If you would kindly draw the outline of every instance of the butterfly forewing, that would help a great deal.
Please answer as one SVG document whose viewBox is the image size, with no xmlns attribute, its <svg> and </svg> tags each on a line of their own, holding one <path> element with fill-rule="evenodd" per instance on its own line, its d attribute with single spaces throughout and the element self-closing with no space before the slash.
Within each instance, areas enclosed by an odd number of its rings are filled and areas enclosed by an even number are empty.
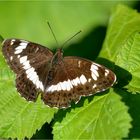
<svg viewBox="0 0 140 140">
<path fill-rule="evenodd" d="M 44 63 L 47 63 L 51 59 L 53 55 L 51 51 L 47 48 L 38 44 L 30 42 L 24 40 L 16 39 L 8 39 L 3 42 L 3 46 L 2 50 L 5 57 L 12 70 L 17 73 L 21 70 L 24 70 L 23 65 L 24 67 L 23 62 L 31 61 L 30 62 L 30 64 L 35 67 L 39 66 Z"/>
</svg>

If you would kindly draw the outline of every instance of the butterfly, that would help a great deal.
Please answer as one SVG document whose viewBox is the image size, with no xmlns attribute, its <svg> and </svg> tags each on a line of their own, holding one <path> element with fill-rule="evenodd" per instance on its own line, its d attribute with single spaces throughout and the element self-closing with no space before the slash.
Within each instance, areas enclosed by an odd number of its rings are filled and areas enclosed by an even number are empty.
<svg viewBox="0 0 140 140">
<path fill-rule="evenodd" d="M 65 108 L 70 107 L 72 101 L 78 103 L 82 96 L 89 96 L 105 90 L 112 86 L 116 81 L 116 75 L 112 71 L 105 67 L 92 61 L 82 58 L 75 56 L 71 56 L 63 57 L 63 53 L 62 49 L 58 49 L 54 55 L 51 50 L 41 45 L 31 42 L 19 39 L 5 39 L 2 44 L 2 51 L 5 58 L 8 64 L 13 71 L 16 75 L 16 86 L 17 90 L 23 98 L 24 97 L 27 101 L 36 101 L 39 94 L 41 94 L 41 98 L 45 104 L 50 107 Z"/>
</svg>

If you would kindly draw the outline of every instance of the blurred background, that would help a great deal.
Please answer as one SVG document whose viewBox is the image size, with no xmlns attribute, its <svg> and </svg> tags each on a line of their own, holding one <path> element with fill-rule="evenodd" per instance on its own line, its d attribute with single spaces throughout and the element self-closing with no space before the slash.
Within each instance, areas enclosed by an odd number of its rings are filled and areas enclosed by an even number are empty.
<svg viewBox="0 0 140 140">
<path fill-rule="evenodd" d="M 62 1 L 6 1 L 0 2 L 0 35 L 4 38 L 16 38 L 28 40 L 45 46 L 55 51 L 55 49 L 59 47 L 68 39 L 80 30 L 82 30 L 82 32 L 70 41 L 64 46 L 64 56 L 69 55 L 74 55 L 82 57 L 93 60 L 95 60 L 102 46 L 105 37 L 107 26 L 109 22 L 109 19 L 112 9 L 114 9 L 116 5 L 121 3 L 138 10 L 139 12 L 140 6 L 140 1 L 111 1 L 66 1 L 68 2 Z M 45 124 L 40 131 L 36 131 L 38 132 L 32 138 L 38 138 L 52 139 L 52 131 L 51 124 Z M 49 21 L 51 25 L 57 39 L 59 43 L 59 46 L 57 45 L 47 24 L 47 21 Z"/>
</svg>

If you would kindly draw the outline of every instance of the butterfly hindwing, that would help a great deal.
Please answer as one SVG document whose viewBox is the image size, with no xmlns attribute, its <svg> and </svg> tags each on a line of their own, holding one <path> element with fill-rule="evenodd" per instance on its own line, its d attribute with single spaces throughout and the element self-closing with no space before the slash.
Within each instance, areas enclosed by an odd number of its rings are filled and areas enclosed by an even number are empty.
<svg viewBox="0 0 140 140">
<path fill-rule="evenodd" d="M 28 79 L 25 73 L 23 73 L 21 74 L 16 76 L 16 86 L 17 90 L 20 94 L 20 95 L 26 99 L 28 101 L 36 101 L 38 96 L 38 91 L 35 85 L 36 84 L 33 84 L 31 80 Z"/>
</svg>

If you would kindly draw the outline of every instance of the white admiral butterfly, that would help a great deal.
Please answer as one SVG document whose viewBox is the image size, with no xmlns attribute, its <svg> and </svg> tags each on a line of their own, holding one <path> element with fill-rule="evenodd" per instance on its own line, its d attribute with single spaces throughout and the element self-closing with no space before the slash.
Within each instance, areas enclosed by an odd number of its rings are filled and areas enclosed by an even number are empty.
<svg viewBox="0 0 140 140">
<path fill-rule="evenodd" d="M 41 97 L 45 104 L 51 107 L 65 108 L 69 107 L 72 100 L 76 103 L 79 101 L 81 96 L 89 96 L 94 94 L 105 90 L 112 86 L 116 82 L 116 77 L 114 73 L 110 70 L 103 66 L 89 60 L 74 56 L 63 57 L 62 49 L 58 49 L 56 53 L 54 54 L 47 48 L 38 44 L 30 42 L 24 40 L 14 39 L 7 39 L 2 42 L 3 46 L 2 50 L 7 62 L 11 68 L 16 74 L 16 84 L 17 90 L 26 100 L 31 101 L 36 101 L 40 91 L 41 93 Z"/>
</svg>

